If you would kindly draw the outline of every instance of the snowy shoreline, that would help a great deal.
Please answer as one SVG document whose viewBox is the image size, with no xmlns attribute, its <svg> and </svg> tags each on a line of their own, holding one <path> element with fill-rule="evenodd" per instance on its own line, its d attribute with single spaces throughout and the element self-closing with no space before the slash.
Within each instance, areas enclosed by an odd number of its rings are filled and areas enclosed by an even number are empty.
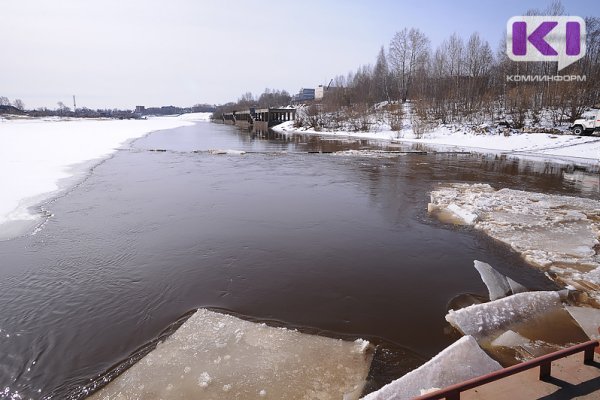
<svg viewBox="0 0 600 400">
<path fill-rule="evenodd" d="M 276 132 L 284 134 L 303 134 L 368 139 L 400 143 L 421 144 L 435 146 L 452 147 L 458 151 L 465 150 L 487 154 L 492 153 L 530 159 L 536 159 L 560 163 L 571 163 L 583 165 L 600 166 L 600 138 L 595 136 L 583 137 L 568 135 L 558 135 L 543 133 L 524 133 L 505 136 L 494 134 L 474 134 L 459 130 L 452 130 L 442 125 L 431 132 L 423 134 L 421 138 L 417 138 L 410 128 L 399 132 L 383 129 L 377 132 L 319 131 L 313 129 L 299 128 L 294 127 L 294 121 L 288 121 L 271 128 Z"/>
<path fill-rule="evenodd" d="M 0 180 L 5 188 L 0 199 L 0 240 L 5 240 L 19 236 L 31 231 L 35 232 L 49 215 L 42 205 L 80 182 L 84 174 L 119 149 L 129 145 L 132 141 L 154 131 L 192 125 L 195 121 L 208 120 L 209 113 L 197 113 L 178 116 L 156 117 L 140 120 L 85 119 L 77 118 L 30 118 L 0 119 Z"/>
</svg>

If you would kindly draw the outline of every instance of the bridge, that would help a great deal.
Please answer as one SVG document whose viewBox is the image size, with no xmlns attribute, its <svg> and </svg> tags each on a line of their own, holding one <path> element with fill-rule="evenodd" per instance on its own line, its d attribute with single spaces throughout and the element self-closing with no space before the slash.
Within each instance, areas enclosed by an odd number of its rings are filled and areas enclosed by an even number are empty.
<svg viewBox="0 0 600 400">
<path fill-rule="evenodd" d="M 246 110 L 236 111 L 222 114 L 223 123 L 233 124 L 246 127 L 249 126 L 254 126 L 260 129 L 265 129 L 287 121 L 295 120 L 296 116 L 296 108 L 263 108 L 259 109 L 255 108 L 251 108 Z"/>
</svg>

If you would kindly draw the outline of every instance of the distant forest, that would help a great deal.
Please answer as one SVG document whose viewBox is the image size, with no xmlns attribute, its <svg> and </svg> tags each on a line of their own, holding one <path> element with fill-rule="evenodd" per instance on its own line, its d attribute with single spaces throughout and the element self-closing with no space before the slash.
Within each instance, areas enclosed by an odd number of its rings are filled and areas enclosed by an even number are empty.
<svg viewBox="0 0 600 400">
<path fill-rule="evenodd" d="M 72 109 L 59 101 L 55 109 L 51 109 L 46 107 L 42 107 L 30 110 L 25 109 L 25 105 L 21 99 L 16 99 L 11 102 L 10 99 L 4 96 L 0 96 L 0 114 L 26 115 L 34 117 L 54 116 L 88 118 L 121 118 L 119 119 L 139 118 L 152 115 L 171 115 L 198 112 L 213 112 L 217 109 L 215 105 L 205 104 L 199 104 L 189 107 L 163 106 L 159 107 L 149 107 L 137 112 L 133 110 L 125 110 L 116 108 L 112 109 L 92 109 L 85 107 L 80 107 Z"/>
<path fill-rule="evenodd" d="M 543 111 L 549 112 L 554 124 L 577 119 L 585 109 L 600 104 L 600 17 L 586 17 L 587 35 L 587 49 L 585 57 L 560 71 L 560 75 L 585 75 L 586 81 L 540 82 L 507 82 L 508 75 L 557 75 L 557 62 L 514 62 L 507 57 L 505 39 L 499 44 L 496 51 L 476 32 L 465 39 L 454 33 L 434 49 L 426 34 L 417 28 L 404 28 L 394 35 L 387 48 L 381 47 L 374 64 L 365 65 L 346 75 L 337 76 L 321 102 L 312 105 L 309 112 L 313 114 L 343 112 L 347 115 L 364 114 L 380 103 L 387 102 L 400 121 L 403 108 L 399 104 L 410 101 L 421 120 L 448 123 L 507 118 L 515 128 L 522 127 L 526 119 L 535 122 Z M 257 99 L 246 93 L 237 102 L 217 107 L 214 117 L 220 117 L 220 112 L 267 104 L 278 106 L 289 104 L 290 98 L 286 91 L 267 91 Z M 565 9 L 559 1 L 544 10 L 530 10 L 524 15 L 565 15 Z M 261 101 L 268 93 L 276 103 Z"/>
</svg>

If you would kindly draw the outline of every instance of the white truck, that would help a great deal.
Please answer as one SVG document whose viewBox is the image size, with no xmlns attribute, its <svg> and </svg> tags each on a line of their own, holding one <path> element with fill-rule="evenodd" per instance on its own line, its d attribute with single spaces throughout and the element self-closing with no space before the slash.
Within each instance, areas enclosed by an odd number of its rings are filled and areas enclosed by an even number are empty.
<svg viewBox="0 0 600 400">
<path fill-rule="evenodd" d="M 583 114 L 581 119 L 578 119 L 574 121 L 570 128 L 575 135 L 590 135 L 596 131 L 600 131 L 600 110 L 593 110 L 595 111 L 590 111 Z"/>
</svg>

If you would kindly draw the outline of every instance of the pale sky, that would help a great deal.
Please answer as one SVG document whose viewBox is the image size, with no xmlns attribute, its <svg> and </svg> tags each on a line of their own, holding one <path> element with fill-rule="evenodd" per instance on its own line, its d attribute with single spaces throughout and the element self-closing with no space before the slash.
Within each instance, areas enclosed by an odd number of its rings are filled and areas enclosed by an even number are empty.
<svg viewBox="0 0 600 400">
<path fill-rule="evenodd" d="M 294 94 L 301 88 L 327 84 L 334 76 L 347 73 L 361 65 L 373 63 L 381 45 L 387 47 L 394 33 L 406 27 L 417 27 L 427 34 L 434 47 L 456 31 L 465 38 L 477 30 L 495 50 L 504 33 L 507 20 L 531 8 L 544 9 L 550 0 L 457 1 L 353 1 L 300 1 L 100 0 L 0 0 L 0 31 L 2 39 L 0 65 L 0 96 L 22 99 L 28 109 L 43 106 L 55 108 L 58 100 L 72 106 L 72 95 L 77 95 L 77 107 L 104 108 L 132 108 L 136 105 L 155 106 L 165 105 L 188 106 L 198 103 L 217 104 L 235 100 L 246 91 L 259 95 L 265 88 L 284 89 Z M 600 0 L 562 0 L 569 15 L 600 16 Z"/>
</svg>

